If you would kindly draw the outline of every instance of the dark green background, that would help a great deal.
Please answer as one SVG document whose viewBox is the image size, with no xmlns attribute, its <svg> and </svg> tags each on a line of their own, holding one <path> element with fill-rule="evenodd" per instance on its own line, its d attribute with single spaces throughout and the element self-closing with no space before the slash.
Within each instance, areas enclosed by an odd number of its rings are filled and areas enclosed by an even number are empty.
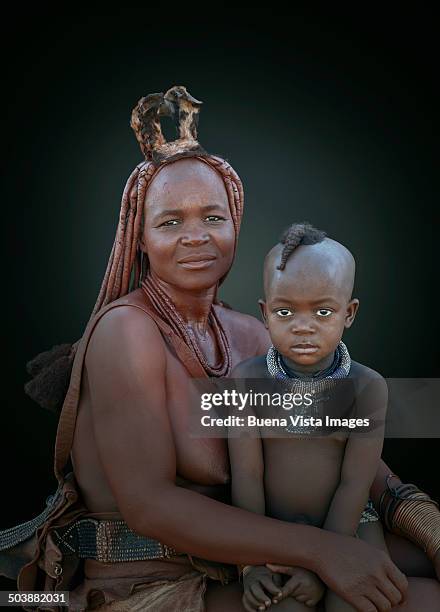
<svg viewBox="0 0 440 612">
<path fill-rule="evenodd" d="M 438 276 L 438 225 L 433 217 L 438 203 L 437 74 L 434 19 L 431 14 L 314 14 L 278 15 L 276 20 L 258 13 L 237 15 L 236 9 L 221 5 L 175 11 L 165 8 L 157 15 L 151 5 L 138 5 L 137 14 L 77 17 L 35 13 L 13 18 L 3 26 L 3 188 L 4 234 L 8 247 L 4 260 L 4 351 L 8 358 L 4 369 L 1 440 L 2 522 L 4 526 L 32 517 L 54 487 L 51 467 L 56 420 L 24 396 L 25 361 L 44 348 L 80 337 L 96 297 L 114 236 L 122 190 L 128 175 L 142 157 L 128 123 L 131 110 L 140 96 L 180 83 L 204 103 L 200 123 L 200 140 L 208 151 L 227 157 L 242 177 L 246 195 L 245 214 L 236 262 L 223 290 L 223 298 L 241 311 L 257 314 L 256 302 L 261 293 L 261 266 L 264 254 L 292 221 L 309 220 L 351 248 L 358 262 L 356 294 L 362 303 L 358 318 L 347 339 L 353 357 L 390 377 L 438 376 L 438 303 L 434 297 Z M 438 441 L 387 441 L 385 455 L 395 472 L 440 496 L 436 470 Z"/>
</svg>

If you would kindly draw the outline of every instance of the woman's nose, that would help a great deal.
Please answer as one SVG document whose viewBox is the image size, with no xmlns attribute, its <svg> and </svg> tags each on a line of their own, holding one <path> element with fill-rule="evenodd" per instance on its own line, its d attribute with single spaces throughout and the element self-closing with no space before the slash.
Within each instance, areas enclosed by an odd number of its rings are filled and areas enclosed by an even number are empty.
<svg viewBox="0 0 440 612">
<path fill-rule="evenodd" d="M 199 246 L 208 242 L 209 240 L 209 236 L 207 232 L 205 227 L 192 226 L 187 228 L 185 233 L 181 238 L 181 244 L 185 246 Z"/>
</svg>

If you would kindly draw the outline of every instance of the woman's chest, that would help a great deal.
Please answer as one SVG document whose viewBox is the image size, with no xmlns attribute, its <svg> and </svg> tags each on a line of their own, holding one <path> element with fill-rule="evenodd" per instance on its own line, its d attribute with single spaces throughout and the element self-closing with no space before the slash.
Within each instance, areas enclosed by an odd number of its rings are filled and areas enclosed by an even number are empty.
<svg viewBox="0 0 440 612">
<path fill-rule="evenodd" d="M 229 482 L 230 478 L 229 462 L 226 436 L 218 435 L 218 429 L 213 435 L 202 425 L 202 417 L 207 414 L 202 407 L 202 394 L 214 391 L 206 377 L 193 378 L 192 368 L 188 366 L 188 361 L 177 356 L 173 346 L 167 343 L 166 403 L 175 444 L 177 469 L 179 475 L 189 480 L 202 484 L 223 484 Z M 230 317 L 219 317 L 228 344 L 229 373 L 238 363 L 256 354 L 255 341 L 241 330 Z M 205 388 L 205 382 L 209 388 Z"/>
<path fill-rule="evenodd" d="M 204 485 L 215 485 L 229 482 L 229 463 L 226 437 L 208 437 L 201 421 L 204 414 L 202 407 L 202 397 L 205 385 L 210 383 L 207 379 L 196 379 L 191 377 L 187 369 L 172 353 L 168 351 L 167 360 L 166 387 L 166 404 L 176 452 L 176 460 L 177 474 L 187 480 Z"/>
</svg>

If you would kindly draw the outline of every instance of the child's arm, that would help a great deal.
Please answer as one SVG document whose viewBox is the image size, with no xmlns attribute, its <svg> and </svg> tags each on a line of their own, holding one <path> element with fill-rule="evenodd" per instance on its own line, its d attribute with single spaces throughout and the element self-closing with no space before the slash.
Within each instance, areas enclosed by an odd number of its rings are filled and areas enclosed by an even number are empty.
<svg viewBox="0 0 440 612">
<path fill-rule="evenodd" d="M 228 432 L 228 445 L 232 479 L 231 486 L 231 501 L 233 505 L 252 512 L 265 515 L 264 476 L 264 466 L 262 441 L 256 429 L 241 428 L 231 428 Z M 244 609 L 251 611 L 267 607 L 276 597 L 281 595 L 281 589 L 274 579 L 271 571 L 265 566 L 250 566 L 243 568 L 243 596 L 242 601 Z M 238 378 L 247 376 L 239 365 L 232 373 L 232 377 Z M 253 412 L 249 407 L 245 412 L 245 418 Z"/>
<path fill-rule="evenodd" d="M 249 434 L 246 436 L 234 437 L 230 436 L 228 440 L 230 464 L 231 464 L 232 481 L 231 492 L 233 505 L 252 512 L 264 515 L 265 511 L 264 484 L 263 480 L 264 470 L 263 456 L 261 439 L 255 436 L 253 437 Z M 236 427 L 233 434 L 237 433 Z"/>
<path fill-rule="evenodd" d="M 231 500 L 233 505 L 258 514 L 265 514 L 265 504 L 263 476 L 264 472 L 262 445 L 260 437 L 251 437 L 249 433 L 247 436 L 234 437 L 228 436 L 228 443 L 232 477 L 231 488 Z M 280 594 L 280 588 L 275 583 L 269 569 L 264 566 L 249 566 L 238 569 L 243 572 L 243 594 L 242 601 L 244 609 L 250 611 L 264 608 L 271 603 L 271 598 Z"/>
<path fill-rule="evenodd" d="M 232 505 L 259 514 L 265 515 L 264 476 L 264 465 L 262 443 L 258 428 L 234 427 L 228 430 L 228 445 L 232 479 L 231 490 Z M 252 366 L 251 367 L 248 360 L 237 365 L 230 376 L 235 379 L 238 390 L 246 391 L 246 379 L 253 376 Z M 254 413 L 251 407 L 247 406 L 241 416 L 247 419 L 248 415 Z"/>
<path fill-rule="evenodd" d="M 339 485 L 335 492 L 323 527 L 328 530 L 345 535 L 354 536 L 358 528 L 360 517 L 368 499 L 370 488 L 376 474 L 383 446 L 384 425 L 388 396 L 387 387 L 383 378 L 379 376 L 371 380 L 358 396 L 356 400 L 356 418 L 369 418 L 375 429 L 362 435 L 356 433 L 348 438 L 341 470 L 341 477 Z"/>
</svg>

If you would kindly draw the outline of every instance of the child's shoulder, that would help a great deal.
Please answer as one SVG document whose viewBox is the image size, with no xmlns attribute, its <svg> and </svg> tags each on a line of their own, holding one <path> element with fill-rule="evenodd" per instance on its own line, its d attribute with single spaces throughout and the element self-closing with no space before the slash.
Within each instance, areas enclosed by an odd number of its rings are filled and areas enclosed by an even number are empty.
<svg viewBox="0 0 440 612">
<path fill-rule="evenodd" d="M 376 371 L 369 367 L 356 361 L 352 361 L 351 364 L 349 376 L 351 378 L 362 378 L 368 380 L 378 380 L 383 379 L 382 375 Z"/>
<path fill-rule="evenodd" d="M 266 354 L 255 357 L 251 357 L 241 362 L 235 366 L 232 372 L 231 377 L 236 378 L 264 378 L 268 377 L 268 374 L 266 362 Z"/>
<path fill-rule="evenodd" d="M 387 396 L 387 385 L 385 380 L 381 374 L 369 367 L 354 361 L 352 361 L 349 376 L 349 378 L 353 379 L 357 393 L 360 393 L 367 389 L 376 393 L 378 397 Z"/>
</svg>

